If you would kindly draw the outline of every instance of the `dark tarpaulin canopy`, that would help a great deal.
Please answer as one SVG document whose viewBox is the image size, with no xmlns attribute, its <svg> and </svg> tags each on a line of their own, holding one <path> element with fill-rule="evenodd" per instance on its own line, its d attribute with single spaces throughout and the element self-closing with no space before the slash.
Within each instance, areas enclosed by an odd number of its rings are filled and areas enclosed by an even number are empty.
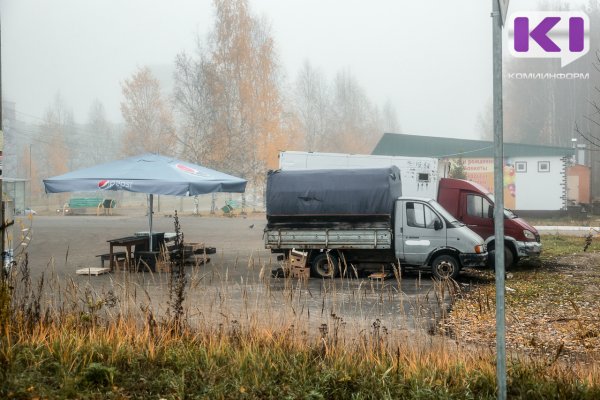
<svg viewBox="0 0 600 400">
<path fill-rule="evenodd" d="M 58 176 L 44 179 L 45 193 L 112 191 L 118 190 L 150 194 L 150 211 L 149 215 L 150 231 L 150 238 L 152 238 L 152 216 L 153 194 L 184 196 L 192 196 L 216 192 L 230 192 L 241 193 L 245 191 L 247 181 L 243 179 L 191 163 L 160 155 L 148 153 L 141 155 L 114 161 L 74 171 Z"/>
<path fill-rule="evenodd" d="M 385 220 L 391 218 L 394 200 L 402 195 L 400 173 L 396 166 L 386 168 L 364 169 L 286 170 L 270 171 L 267 180 L 267 218 L 269 225 L 306 221 L 322 221 L 329 219 L 336 221 L 363 219 L 370 220 L 379 218 Z"/>
</svg>

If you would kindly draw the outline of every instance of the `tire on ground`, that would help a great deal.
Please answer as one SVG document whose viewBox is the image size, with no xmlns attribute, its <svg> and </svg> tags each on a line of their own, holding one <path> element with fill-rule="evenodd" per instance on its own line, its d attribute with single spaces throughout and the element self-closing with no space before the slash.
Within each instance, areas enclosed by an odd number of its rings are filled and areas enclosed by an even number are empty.
<svg viewBox="0 0 600 400">
<path fill-rule="evenodd" d="M 327 254 L 326 252 L 322 252 L 315 257 L 312 261 L 311 266 L 311 271 L 314 277 L 323 278 L 333 278 L 339 275 L 339 271 L 338 258 L 336 254 L 332 253 Z"/>
<path fill-rule="evenodd" d="M 433 276 L 437 279 L 449 279 L 447 278 L 455 279 L 458 277 L 460 270 L 460 265 L 455 256 L 444 254 L 436 257 L 433 261 L 431 265 Z"/>
</svg>

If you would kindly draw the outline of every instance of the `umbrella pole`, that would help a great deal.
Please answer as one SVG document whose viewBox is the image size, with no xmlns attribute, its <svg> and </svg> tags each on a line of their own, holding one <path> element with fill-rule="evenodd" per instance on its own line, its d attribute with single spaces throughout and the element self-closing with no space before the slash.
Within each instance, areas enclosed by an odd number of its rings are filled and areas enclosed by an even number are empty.
<svg viewBox="0 0 600 400">
<path fill-rule="evenodd" d="M 153 211 L 153 194 L 150 194 L 149 197 L 149 251 L 153 251 L 153 237 L 152 233 Z"/>
</svg>

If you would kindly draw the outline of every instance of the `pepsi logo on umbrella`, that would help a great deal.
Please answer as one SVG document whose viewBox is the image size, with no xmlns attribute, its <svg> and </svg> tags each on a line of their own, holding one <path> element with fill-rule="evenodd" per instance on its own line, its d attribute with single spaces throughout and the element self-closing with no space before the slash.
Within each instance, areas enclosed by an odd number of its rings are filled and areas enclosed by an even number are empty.
<svg viewBox="0 0 600 400">
<path fill-rule="evenodd" d="M 116 188 L 125 189 L 123 188 L 131 189 L 132 183 L 131 181 L 112 181 L 104 179 L 98 182 L 98 188 L 104 190 L 109 190 L 111 189 Z"/>
<path fill-rule="evenodd" d="M 205 177 L 209 177 L 210 175 L 188 166 L 181 164 L 176 164 L 176 168 L 181 171 L 195 176 Z"/>
</svg>

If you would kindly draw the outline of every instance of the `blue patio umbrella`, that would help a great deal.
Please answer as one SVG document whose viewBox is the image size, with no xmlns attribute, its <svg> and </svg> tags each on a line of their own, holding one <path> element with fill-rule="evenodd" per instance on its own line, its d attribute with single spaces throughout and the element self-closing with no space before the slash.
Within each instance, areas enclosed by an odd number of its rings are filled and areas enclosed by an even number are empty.
<svg viewBox="0 0 600 400">
<path fill-rule="evenodd" d="M 43 180 L 46 193 L 112 191 L 125 191 L 149 194 L 149 202 L 150 248 L 152 248 L 152 222 L 153 194 L 183 196 L 191 196 L 216 192 L 228 192 L 241 193 L 245 191 L 247 181 L 243 179 L 191 163 L 160 155 L 148 153 L 141 155 L 97 165 Z"/>
</svg>

